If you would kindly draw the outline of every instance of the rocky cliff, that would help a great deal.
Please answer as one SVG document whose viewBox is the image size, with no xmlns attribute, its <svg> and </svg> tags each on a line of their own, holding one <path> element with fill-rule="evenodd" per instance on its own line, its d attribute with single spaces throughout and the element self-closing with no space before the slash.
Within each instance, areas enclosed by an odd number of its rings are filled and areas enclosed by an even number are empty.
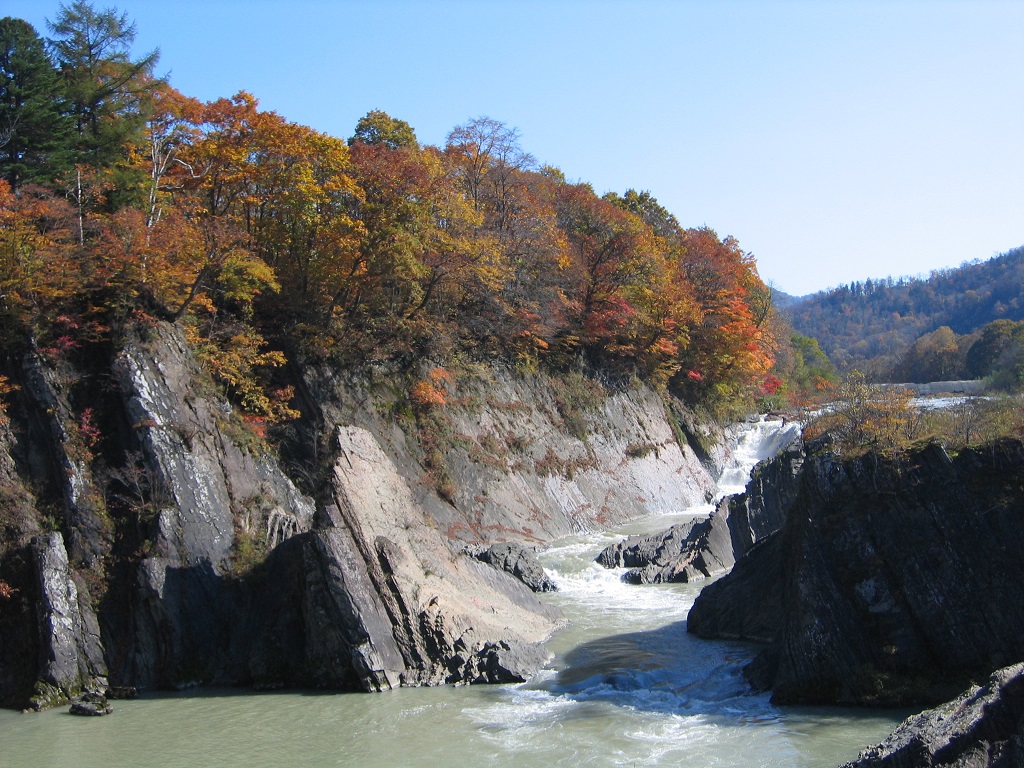
<svg viewBox="0 0 1024 768">
<path fill-rule="evenodd" d="M 782 530 L 764 540 L 739 560 L 731 574 L 705 588 L 688 616 L 688 630 L 705 637 L 770 641 L 747 670 L 755 685 L 773 690 L 773 701 L 894 705 L 942 701 L 973 678 L 985 677 L 994 669 L 1024 658 L 1024 563 L 1019 556 L 1024 544 L 1024 444 L 1006 441 L 950 456 L 937 444 L 894 457 L 871 453 L 846 460 L 824 451 L 806 456 Z"/>
<path fill-rule="evenodd" d="M 380 690 L 400 685 L 524 680 L 546 661 L 543 641 L 562 621 L 521 579 L 472 556 L 498 541 L 537 546 L 558 536 L 705 499 L 714 486 L 722 457 L 722 435 L 646 388 L 609 390 L 579 376 L 567 383 L 490 366 L 442 385 L 443 395 L 412 408 L 394 376 L 378 370 L 346 375 L 323 367 L 292 370 L 303 414 L 273 450 L 215 390 L 177 328 L 164 324 L 137 330 L 104 357 L 72 363 L 29 354 L 14 378 L 21 386 L 0 425 L 0 702 L 43 707 L 110 685 L 151 688 L 214 684 Z"/>
</svg>

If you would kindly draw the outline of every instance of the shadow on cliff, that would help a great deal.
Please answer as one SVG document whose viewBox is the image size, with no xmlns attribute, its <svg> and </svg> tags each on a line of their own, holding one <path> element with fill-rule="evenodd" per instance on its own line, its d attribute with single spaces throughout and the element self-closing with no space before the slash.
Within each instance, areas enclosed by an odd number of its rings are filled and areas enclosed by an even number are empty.
<svg viewBox="0 0 1024 768">
<path fill-rule="evenodd" d="M 653 712 L 711 716 L 725 725 L 776 716 L 779 712 L 769 705 L 768 695 L 753 692 L 741 670 L 755 655 L 757 647 L 747 644 L 704 641 L 687 634 L 685 620 L 653 630 L 614 635 L 578 645 L 555 662 L 556 675 L 535 685 L 556 695 L 566 696 L 582 702 L 601 702 Z"/>
</svg>

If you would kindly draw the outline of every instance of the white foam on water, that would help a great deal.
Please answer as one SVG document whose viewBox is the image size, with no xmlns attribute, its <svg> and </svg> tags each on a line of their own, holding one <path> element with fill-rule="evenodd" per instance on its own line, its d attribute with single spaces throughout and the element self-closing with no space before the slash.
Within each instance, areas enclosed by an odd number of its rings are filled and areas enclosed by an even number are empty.
<svg viewBox="0 0 1024 768">
<path fill-rule="evenodd" d="M 499 743 L 503 750 L 546 752 L 551 765 L 573 765 L 585 760 L 588 765 L 659 765 L 699 759 L 701 765 L 737 765 L 735 750 L 746 751 L 749 745 L 736 741 L 737 729 L 751 729 L 781 765 L 792 765 L 793 751 L 778 724 L 778 711 L 770 705 L 767 695 L 752 693 L 740 670 L 755 654 L 751 647 L 702 641 L 686 634 L 685 619 L 702 585 L 685 584 L 637 586 L 621 581 L 626 569 L 606 569 L 593 561 L 600 550 L 629 534 L 661 530 L 688 518 L 708 516 L 714 506 L 709 504 L 638 521 L 614 531 L 575 537 L 558 542 L 541 555 L 542 562 L 559 589 L 551 598 L 568 616 L 572 627 L 551 643 L 559 653 L 551 669 L 526 684 L 508 688 L 500 699 L 486 707 L 465 710 L 489 740 Z M 761 420 L 743 426 L 722 477 L 719 496 L 743 490 L 754 464 L 777 453 L 799 434 L 800 424 Z"/>
<path fill-rule="evenodd" d="M 744 425 L 739 434 L 726 466 L 718 482 L 718 497 L 742 492 L 750 478 L 750 472 L 757 463 L 776 455 L 795 440 L 799 436 L 802 425 L 795 421 L 761 419 L 761 420 Z"/>
</svg>

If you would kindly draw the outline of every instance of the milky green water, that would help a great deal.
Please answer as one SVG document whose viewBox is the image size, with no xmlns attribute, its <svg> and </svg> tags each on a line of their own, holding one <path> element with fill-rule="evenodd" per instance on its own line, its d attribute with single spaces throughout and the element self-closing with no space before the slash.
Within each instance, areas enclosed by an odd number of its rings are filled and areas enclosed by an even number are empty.
<svg viewBox="0 0 1024 768">
<path fill-rule="evenodd" d="M 625 533 L 657 530 L 678 521 L 684 515 L 639 521 L 619 531 L 560 541 L 541 558 L 561 589 L 549 598 L 566 613 L 571 626 L 550 641 L 557 658 L 537 679 L 522 685 L 398 690 L 384 694 L 270 693 L 199 691 L 114 702 L 115 714 L 102 718 L 77 718 L 64 709 L 32 715 L 0 711 L 0 768 L 109 768 L 116 766 L 155 768 L 318 766 L 513 766 L 520 768 L 563 766 L 775 766 L 791 768 L 837 766 L 887 735 L 905 713 L 773 707 L 765 695 L 750 693 L 739 671 L 756 651 L 740 645 L 702 641 L 685 634 L 685 617 L 701 585 L 632 586 L 591 561 L 601 548 Z M 707 514 L 709 507 L 688 512 Z"/>
</svg>

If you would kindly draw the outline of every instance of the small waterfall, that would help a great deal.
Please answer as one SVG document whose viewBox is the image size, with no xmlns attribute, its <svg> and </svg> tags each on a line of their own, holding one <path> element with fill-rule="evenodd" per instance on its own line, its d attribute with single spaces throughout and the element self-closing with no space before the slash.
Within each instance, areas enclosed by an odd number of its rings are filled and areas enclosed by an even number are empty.
<svg viewBox="0 0 1024 768">
<path fill-rule="evenodd" d="M 737 428 L 735 443 L 718 483 L 718 498 L 743 491 L 749 479 L 752 468 L 759 462 L 777 455 L 796 440 L 800 435 L 802 424 L 796 421 L 762 418 L 756 421 L 744 423 Z"/>
</svg>

